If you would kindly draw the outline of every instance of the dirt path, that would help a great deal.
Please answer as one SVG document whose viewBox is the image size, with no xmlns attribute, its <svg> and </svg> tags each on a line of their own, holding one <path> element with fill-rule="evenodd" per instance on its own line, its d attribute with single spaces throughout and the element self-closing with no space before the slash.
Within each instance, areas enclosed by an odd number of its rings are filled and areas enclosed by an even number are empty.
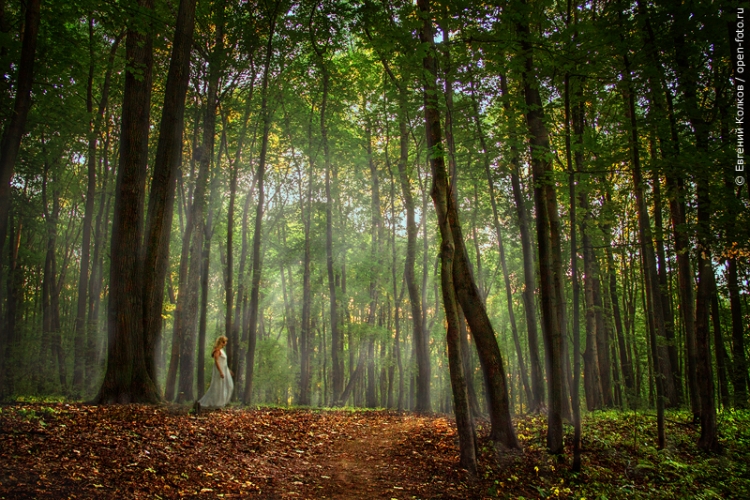
<svg viewBox="0 0 750 500">
<path fill-rule="evenodd" d="M 341 437 L 324 457 L 307 471 L 308 483 L 299 491 L 291 491 L 284 496 L 293 497 L 344 499 L 375 498 L 411 498 L 418 493 L 411 483 L 422 478 L 419 470 L 409 470 L 408 464 L 403 463 L 403 444 L 420 424 L 419 420 L 396 417 L 356 426 L 349 436 Z"/>
</svg>

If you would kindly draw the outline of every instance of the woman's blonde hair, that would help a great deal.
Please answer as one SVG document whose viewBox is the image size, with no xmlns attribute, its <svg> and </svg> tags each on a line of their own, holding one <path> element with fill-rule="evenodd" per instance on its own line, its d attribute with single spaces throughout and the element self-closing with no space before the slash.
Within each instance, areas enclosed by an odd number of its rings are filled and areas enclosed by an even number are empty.
<svg viewBox="0 0 750 500">
<path fill-rule="evenodd" d="M 225 345 L 228 341 L 227 337 L 222 335 L 217 338 L 214 345 L 212 352 L 212 354 L 218 350 L 221 349 L 223 343 Z"/>
</svg>

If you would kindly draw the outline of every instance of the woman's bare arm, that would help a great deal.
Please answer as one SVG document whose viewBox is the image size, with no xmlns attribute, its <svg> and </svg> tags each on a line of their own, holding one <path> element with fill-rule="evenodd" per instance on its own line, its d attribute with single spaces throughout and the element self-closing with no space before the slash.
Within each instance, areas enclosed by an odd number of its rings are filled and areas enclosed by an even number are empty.
<svg viewBox="0 0 750 500">
<path fill-rule="evenodd" d="M 219 363 L 219 359 L 221 355 L 221 351 L 218 349 L 214 351 L 213 356 L 215 361 L 215 365 L 222 379 L 226 377 L 225 376 L 221 368 Z"/>
</svg>

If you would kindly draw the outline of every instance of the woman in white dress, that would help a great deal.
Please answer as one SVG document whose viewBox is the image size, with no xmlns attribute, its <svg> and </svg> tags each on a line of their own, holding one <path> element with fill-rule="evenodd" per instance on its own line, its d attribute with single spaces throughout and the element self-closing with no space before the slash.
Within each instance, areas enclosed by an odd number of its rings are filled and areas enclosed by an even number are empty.
<svg viewBox="0 0 750 500">
<path fill-rule="evenodd" d="M 231 398 L 234 386 L 232 372 L 228 369 L 227 356 L 224 350 L 228 340 L 226 336 L 219 336 L 216 341 L 212 352 L 212 356 L 214 360 L 214 367 L 210 387 L 203 397 L 195 404 L 196 413 L 199 413 L 201 408 L 211 407 L 212 408 L 219 408 L 225 406 Z"/>
</svg>

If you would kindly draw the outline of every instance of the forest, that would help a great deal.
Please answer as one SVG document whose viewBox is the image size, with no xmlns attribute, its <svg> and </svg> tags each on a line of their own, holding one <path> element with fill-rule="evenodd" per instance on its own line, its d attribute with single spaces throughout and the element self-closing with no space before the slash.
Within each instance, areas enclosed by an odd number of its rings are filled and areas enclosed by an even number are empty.
<svg viewBox="0 0 750 500">
<path fill-rule="evenodd" d="M 222 494 L 341 498 L 630 497 L 654 498 L 652 487 L 674 485 L 664 498 L 729 498 L 750 495 L 750 307 L 750 189 L 744 171 L 744 18 L 750 11 L 730 1 L 590 0 L 415 0 L 0 0 L 0 443 L 0 494 L 72 496 L 78 480 L 68 467 L 52 468 L 47 457 L 80 455 L 87 438 L 120 461 L 152 428 L 169 470 L 143 469 L 161 480 L 159 494 L 133 475 L 122 491 L 116 477 L 88 479 L 84 497 L 141 498 L 214 495 L 216 485 L 191 479 L 196 462 L 179 456 L 179 446 L 214 447 L 201 432 L 235 436 L 211 453 L 253 454 L 255 478 L 223 484 Z M 228 407 L 201 415 L 189 409 L 212 383 L 214 341 L 223 335 L 235 389 Z M 387 447 L 380 459 L 425 471 L 380 491 L 382 478 L 356 470 L 379 444 Z M 337 487 L 309 482 L 311 463 L 337 470 Z M 297 458 L 297 475 L 268 469 L 273 454 Z M 270 429 L 296 429 L 279 441 L 261 438 Z M 327 449 L 356 457 L 343 464 L 323 453 Z M 71 432 L 88 421 L 99 437 Z M 338 433 L 363 443 L 360 448 L 331 438 Z"/>
</svg>

